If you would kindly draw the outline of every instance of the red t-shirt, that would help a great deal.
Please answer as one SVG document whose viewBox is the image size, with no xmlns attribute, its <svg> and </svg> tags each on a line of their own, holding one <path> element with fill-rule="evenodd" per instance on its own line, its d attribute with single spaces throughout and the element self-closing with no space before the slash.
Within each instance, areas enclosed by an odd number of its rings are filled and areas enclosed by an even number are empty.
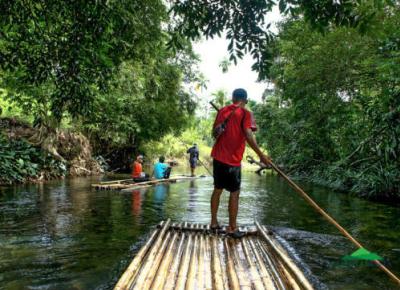
<svg viewBox="0 0 400 290">
<path fill-rule="evenodd" d="M 141 163 L 137 161 L 136 160 L 133 164 L 132 176 L 133 178 L 137 178 L 141 177 L 142 167 Z"/>
<path fill-rule="evenodd" d="M 225 130 L 215 143 L 212 150 L 211 155 L 213 158 L 223 163 L 233 166 L 240 166 L 245 148 L 246 139 L 245 134 L 245 129 L 249 128 L 253 131 L 257 130 L 256 124 L 252 113 L 243 108 L 237 108 L 227 123 Z M 213 127 L 220 124 L 229 116 L 236 106 L 234 103 L 223 108 L 219 111 L 215 121 Z"/>
</svg>

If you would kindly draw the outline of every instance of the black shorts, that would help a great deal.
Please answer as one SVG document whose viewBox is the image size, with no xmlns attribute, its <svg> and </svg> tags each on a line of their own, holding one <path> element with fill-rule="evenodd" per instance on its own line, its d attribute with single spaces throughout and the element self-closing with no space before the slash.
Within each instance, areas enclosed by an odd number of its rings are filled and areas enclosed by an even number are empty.
<svg viewBox="0 0 400 290">
<path fill-rule="evenodd" d="M 213 163 L 214 187 L 217 189 L 225 189 L 231 192 L 236 191 L 240 189 L 241 181 L 241 166 L 232 166 L 221 162 L 214 159 Z"/>
<path fill-rule="evenodd" d="M 189 161 L 191 169 L 192 168 L 196 168 L 197 164 L 197 159 L 190 159 Z"/>
</svg>

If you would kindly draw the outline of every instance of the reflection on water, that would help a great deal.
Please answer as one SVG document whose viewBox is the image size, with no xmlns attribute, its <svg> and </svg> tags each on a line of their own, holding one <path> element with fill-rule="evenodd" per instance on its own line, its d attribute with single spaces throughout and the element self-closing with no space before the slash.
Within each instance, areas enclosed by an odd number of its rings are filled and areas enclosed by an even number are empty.
<svg viewBox="0 0 400 290">
<path fill-rule="evenodd" d="M 28 287 L 43 289 L 110 289 L 143 243 L 152 226 L 167 218 L 177 221 L 209 223 L 209 202 L 213 186 L 211 177 L 167 185 L 163 184 L 126 193 L 90 190 L 90 186 L 97 178 L 77 178 L 75 179 L 0 189 L 0 289 L 23 289 Z M 252 224 L 255 219 L 274 228 L 295 250 L 299 256 L 324 283 L 333 289 L 396 289 L 385 275 L 369 264 L 353 265 L 343 264 L 339 258 L 355 250 L 350 243 L 340 236 L 334 227 L 324 220 L 287 186 L 285 181 L 274 175 L 258 176 L 253 173 L 244 173 L 238 220 L 240 224 Z M 389 265 L 395 272 L 400 273 L 400 209 L 359 199 L 345 195 L 333 193 L 323 188 L 303 183 L 304 188 L 333 216 L 368 248 L 386 257 Z M 229 194 L 225 193 L 221 198 L 219 221 L 226 224 L 228 220 L 227 209 Z"/>
</svg>

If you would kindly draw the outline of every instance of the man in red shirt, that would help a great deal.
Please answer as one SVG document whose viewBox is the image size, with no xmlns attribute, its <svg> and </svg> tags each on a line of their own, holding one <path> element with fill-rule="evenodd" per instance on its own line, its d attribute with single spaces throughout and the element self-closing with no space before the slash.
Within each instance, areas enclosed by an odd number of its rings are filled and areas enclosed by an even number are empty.
<svg viewBox="0 0 400 290">
<path fill-rule="evenodd" d="M 219 229 L 217 218 L 220 196 L 224 188 L 230 192 L 229 207 L 229 226 L 227 230 L 228 234 L 235 238 L 240 238 L 245 234 L 237 229 L 236 218 L 237 218 L 241 179 L 241 162 L 245 148 L 246 141 L 259 157 L 262 163 L 267 164 L 270 162 L 270 158 L 262 153 L 253 135 L 253 131 L 257 129 L 252 113 L 245 109 L 247 102 L 247 92 L 243 89 L 234 89 L 232 96 L 232 100 L 233 104 L 226 106 L 219 110 L 213 128 L 225 122 L 226 124 L 224 131 L 217 139 L 213 147 L 211 154 L 213 162 L 214 190 L 211 199 L 211 229 Z"/>
</svg>

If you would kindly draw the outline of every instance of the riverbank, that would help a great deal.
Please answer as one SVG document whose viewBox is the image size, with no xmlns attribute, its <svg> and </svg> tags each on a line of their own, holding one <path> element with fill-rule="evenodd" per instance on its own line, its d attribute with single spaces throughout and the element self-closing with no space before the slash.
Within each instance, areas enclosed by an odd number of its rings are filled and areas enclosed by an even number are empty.
<svg viewBox="0 0 400 290">
<path fill-rule="evenodd" d="M 52 129 L 44 126 L 34 127 L 28 123 L 14 118 L 0 118 L 0 184 L 7 185 L 19 183 L 38 182 L 70 176 L 71 177 L 93 175 L 99 174 L 104 172 L 97 161 L 92 156 L 92 150 L 88 139 L 80 133 L 59 129 Z"/>
</svg>

